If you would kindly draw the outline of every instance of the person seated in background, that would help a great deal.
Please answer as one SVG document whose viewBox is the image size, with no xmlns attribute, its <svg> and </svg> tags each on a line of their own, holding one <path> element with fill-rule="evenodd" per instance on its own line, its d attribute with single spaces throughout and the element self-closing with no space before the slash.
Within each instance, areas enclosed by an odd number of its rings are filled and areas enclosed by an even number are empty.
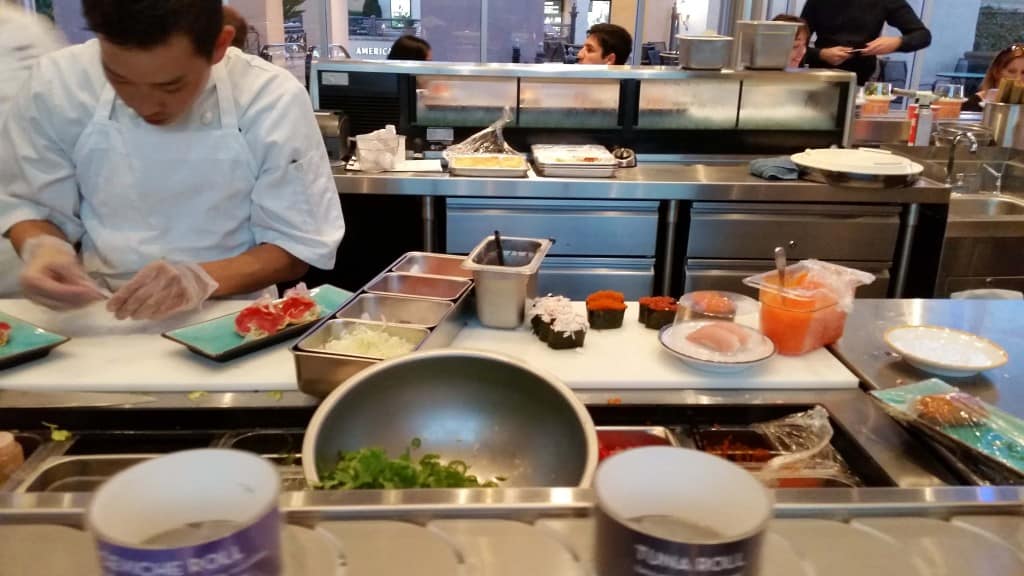
<svg viewBox="0 0 1024 576">
<path fill-rule="evenodd" d="M 612 24 L 596 24 L 587 31 L 587 39 L 577 55 L 577 63 L 593 65 L 623 65 L 627 64 L 632 48 L 633 39 L 629 32 L 620 26 Z"/>
<path fill-rule="evenodd" d="M 244 17 L 236 10 L 229 6 L 223 6 L 224 20 L 224 25 L 232 27 L 235 31 L 235 35 L 231 45 L 245 52 L 247 38 L 249 30 L 248 24 Z"/>
<path fill-rule="evenodd" d="M 897 52 L 915 52 L 931 45 L 931 33 L 911 7 L 906 0 L 808 0 L 801 14 L 808 24 L 812 36 L 816 36 L 814 46 L 809 49 L 805 60 L 811 68 L 832 68 L 854 72 L 857 76 L 858 85 L 865 85 L 874 75 L 877 68 L 877 57 Z M 887 24 L 898 29 L 902 35 L 898 37 L 882 36 L 883 27 Z"/>
<path fill-rule="evenodd" d="M 788 63 L 786 68 L 800 68 L 804 63 L 804 59 L 806 55 L 810 38 L 810 30 L 806 21 L 800 17 L 788 14 L 779 14 L 772 19 L 773 21 L 795 23 L 800 25 L 793 42 Z"/>
<path fill-rule="evenodd" d="M 976 94 L 972 94 L 964 104 L 963 111 L 982 111 L 982 102 L 986 100 L 986 96 L 989 90 L 998 89 L 1001 81 L 1005 79 L 1020 80 L 1024 75 L 1024 44 L 1014 44 L 999 52 L 995 57 L 989 67 L 979 90 Z"/>
<path fill-rule="evenodd" d="M 404 35 L 394 42 L 388 55 L 387 60 L 399 60 L 428 61 L 432 60 L 432 50 L 430 44 L 421 38 L 411 35 Z"/>
</svg>

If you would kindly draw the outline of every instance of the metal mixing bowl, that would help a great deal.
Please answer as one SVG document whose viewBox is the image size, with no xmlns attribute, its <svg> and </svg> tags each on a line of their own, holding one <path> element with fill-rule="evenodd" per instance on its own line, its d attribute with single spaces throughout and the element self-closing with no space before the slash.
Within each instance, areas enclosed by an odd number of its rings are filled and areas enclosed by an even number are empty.
<svg viewBox="0 0 1024 576">
<path fill-rule="evenodd" d="M 443 461 L 464 460 L 470 467 L 470 472 L 483 480 L 501 476 L 507 478 L 501 486 L 589 486 L 598 461 L 597 438 L 593 423 L 584 406 L 564 384 L 513 359 L 488 352 L 446 349 L 412 354 L 381 363 L 354 376 L 333 391 L 320 405 L 306 429 L 302 453 L 304 474 L 310 483 L 319 483 L 318 469 L 332 469 L 340 452 L 373 447 L 384 448 L 395 458 L 416 438 L 422 439 L 422 448 L 413 453 L 414 459 L 426 453 L 438 453 Z"/>
</svg>

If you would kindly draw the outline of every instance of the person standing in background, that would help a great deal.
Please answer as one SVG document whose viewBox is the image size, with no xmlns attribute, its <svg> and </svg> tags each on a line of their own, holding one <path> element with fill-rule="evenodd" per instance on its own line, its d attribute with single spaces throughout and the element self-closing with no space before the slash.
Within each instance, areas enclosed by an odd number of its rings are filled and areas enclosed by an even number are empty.
<svg viewBox="0 0 1024 576">
<path fill-rule="evenodd" d="M 931 33 L 905 0 L 808 0 L 801 15 L 807 22 L 812 36 L 817 35 L 813 46 L 808 50 L 807 61 L 812 68 L 836 68 L 856 73 L 858 84 L 863 86 L 874 76 L 877 66 L 877 57 L 897 52 L 914 52 L 928 47 L 931 42 Z M 901 31 L 902 37 L 891 37 L 881 36 L 885 23 Z"/>
<path fill-rule="evenodd" d="M 249 31 L 249 25 L 243 16 L 236 10 L 229 6 L 223 6 L 224 18 L 224 25 L 232 27 L 235 31 L 235 35 L 231 45 L 245 52 L 247 39 Z"/>
<path fill-rule="evenodd" d="M 2 128 L 12 101 L 28 78 L 37 59 L 44 54 L 57 50 L 64 45 L 62 36 L 47 19 L 27 11 L 21 6 L 4 0 L 0 0 L 0 128 Z M 8 239 L 0 238 L 0 297 L 14 296 L 19 292 L 18 277 L 21 267 L 21 261 Z M 10 150 L 2 149 L 0 155 L 13 154 Z"/>
<path fill-rule="evenodd" d="M 786 68 L 793 69 L 799 68 L 804 65 L 804 61 L 807 51 L 810 38 L 810 30 L 805 20 L 799 17 L 788 14 L 779 14 L 772 19 L 772 21 L 794 23 L 800 25 L 793 42 L 788 63 Z"/>
</svg>

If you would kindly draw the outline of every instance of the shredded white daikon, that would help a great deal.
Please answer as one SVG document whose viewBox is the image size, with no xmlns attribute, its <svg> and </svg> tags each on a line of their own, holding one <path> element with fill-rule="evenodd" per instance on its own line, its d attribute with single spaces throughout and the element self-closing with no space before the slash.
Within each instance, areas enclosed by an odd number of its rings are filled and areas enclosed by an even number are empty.
<svg viewBox="0 0 1024 576">
<path fill-rule="evenodd" d="M 328 341 L 324 346 L 327 351 L 353 355 L 367 356 L 376 358 L 387 359 L 409 353 L 415 348 L 415 344 L 405 339 L 388 333 L 383 330 L 363 325 L 357 325 L 346 330 L 337 337 Z"/>
</svg>

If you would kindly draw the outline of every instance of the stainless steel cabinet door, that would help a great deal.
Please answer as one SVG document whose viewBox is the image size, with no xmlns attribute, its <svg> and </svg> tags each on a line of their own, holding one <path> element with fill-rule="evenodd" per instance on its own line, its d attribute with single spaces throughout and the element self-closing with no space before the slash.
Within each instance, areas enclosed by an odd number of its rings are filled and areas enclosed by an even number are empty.
<svg viewBox="0 0 1024 576">
<path fill-rule="evenodd" d="M 894 256 L 899 227 L 899 208 L 884 206 L 863 206 L 793 205 L 719 203 L 695 203 L 692 210 L 687 255 L 691 258 L 756 259 L 769 257 L 776 246 L 784 246 L 792 259 L 814 258 L 832 260 L 871 261 L 891 261 Z"/>
<path fill-rule="evenodd" d="M 556 241 L 548 255 L 613 257 L 622 256 L 654 257 L 656 248 L 659 202 L 636 201 L 538 200 L 477 199 L 451 198 L 447 200 L 447 252 L 452 253 L 467 253 L 484 237 L 498 230 L 504 235 L 545 238 L 551 238 Z"/>
<path fill-rule="evenodd" d="M 639 258 L 583 258 L 549 257 L 544 260 L 540 270 L 538 280 L 538 293 L 563 295 L 574 300 L 581 300 L 594 291 L 608 289 L 622 292 L 628 301 L 652 294 L 654 275 L 654 260 Z"/>
<path fill-rule="evenodd" d="M 774 262 L 769 260 L 759 261 L 746 260 L 742 261 L 702 260 L 695 259 L 687 261 L 685 272 L 685 292 L 700 290 L 718 290 L 731 291 L 749 295 L 756 298 L 758 295 L 756 290 L 743 284 L 742 280 L 746 277 L 774 269 Z M 870 272 L 876 276 L 875 282 L 867 286 L 860 287 L 857 291 L 857 296 L 863 298 L 886 298 L 890 280 L 889 263 L 839 262 L 834 263 Z"/>
</svg>

